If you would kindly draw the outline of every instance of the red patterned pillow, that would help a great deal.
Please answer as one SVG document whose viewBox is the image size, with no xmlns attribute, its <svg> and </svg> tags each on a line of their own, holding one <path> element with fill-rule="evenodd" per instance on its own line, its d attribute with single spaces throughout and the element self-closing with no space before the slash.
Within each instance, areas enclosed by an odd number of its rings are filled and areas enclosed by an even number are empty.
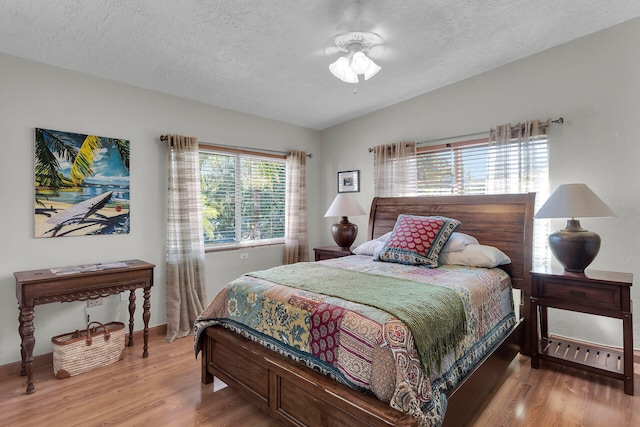
<svg viewBox="0 0 640 427">
<path fill-rule="evenodd" d="M 430 217 L 407 215 L 399 215 L 390 238 L 380 252 L 375 256 L 374 260 L 412 265 L 425 265 L 429 267 L 437 267 L 439 254 L 451 235 L 461 224 L 458 220 L 438 216 Z"/>
</svg>

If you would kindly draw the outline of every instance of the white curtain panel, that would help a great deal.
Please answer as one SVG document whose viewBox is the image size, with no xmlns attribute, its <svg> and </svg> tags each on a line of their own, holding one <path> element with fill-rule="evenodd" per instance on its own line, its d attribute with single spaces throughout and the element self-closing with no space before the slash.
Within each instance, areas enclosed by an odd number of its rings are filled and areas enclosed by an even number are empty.
<svg viewBox="0 0 640 427">
<path fill-rule="evenodd" d="M 405 196 L 415 196 L 417 193 L 417 155 L 415 142 L 397 142 L 395 143 L 375 146 L 373 149 L 374 155 L 374 195 L 378 197 Z"/>
<path fill-rule="evenodd" d="M 303 151 L 292 150 L 286 157 L 286 189 L 285 212 L 285 233 L 284 264 L 289 264 L 309 261 L 308 239 L 307 216 L 306 171 L 306 153 Z"/>
<path fill-rule="evenodd" d="M 193 329 L 193 323 L 203 309 L 203 302 L 206 302 L 205 273 L 205 259 L 199 169 L 199 152 L 197 138 L 174 135 L 168 135 L 168 202 L 166 239 L 166 287 L 167 333 L 163 341 L 171 342 L 180 337 L 190 335 Z"/>
<path fill-rule="evenodd" d="M 487 162 L 488 176 L 488 194 L 525 193 L 536 192 L 535 210 L 537 211 L 547 199 L 549 195 L 548 151 L 549 139 L 548 131 L 552 121 L 541 122 L 537 120 L 532 120 L 514 125 L 508 124 L 499 125 L 490 130 L 489 157 Z M 551 258 L 547 239 L 550 229 L 549 220 L 537 219 L 534 224 L 533 261 L 534 265 L 549 265 Z"/>
</svg>

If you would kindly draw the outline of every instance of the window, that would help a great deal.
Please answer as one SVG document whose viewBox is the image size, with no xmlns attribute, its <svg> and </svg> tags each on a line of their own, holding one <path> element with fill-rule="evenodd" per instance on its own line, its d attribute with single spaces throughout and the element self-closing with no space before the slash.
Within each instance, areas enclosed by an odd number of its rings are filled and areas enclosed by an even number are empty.
<svg viewBox="0 0 640 427">
<path fill-rule="evenodd" d="M 535 210 L 537 211 L 548 197 L 548 136 L 543 136 L 526 140 L 514 140 L 507 144 L 491 144 L 488 139 L 459 142 L 418 148 L 417 163 L 417 195 L 428 195 L 498 194 L 536 192 Z M 549 227 L 549 220 L 535 220 L 534 225 L 534 237 L 533 260 L 534 265 L 544 265 L 549 263 L 550 258 L 547 239 Z"/>
<path fill-rule="evenodd" d="M 280 243 L 284 241 L 285 201 L 285 159 L 281 156 L 274 157 L 257 153 L 238 152 L 212 148 L 200 148 L 200 172 L 203 214 L 204 244 L 210 248 L 215 247 Z"/>
</svg>

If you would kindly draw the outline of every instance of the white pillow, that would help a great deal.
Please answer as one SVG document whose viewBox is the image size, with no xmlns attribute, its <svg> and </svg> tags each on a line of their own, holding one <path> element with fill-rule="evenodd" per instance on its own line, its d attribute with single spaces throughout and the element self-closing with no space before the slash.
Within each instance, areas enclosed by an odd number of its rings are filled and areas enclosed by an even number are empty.
<svg viewBox="0 0 640 427">
<path fill-rule="evenodd" d="M 439 259 L 440 265 L 447 264 L 463 265 L 466 266 L 491 268 L 497 266 L 511 263 L 511 259 L 496 247 L 477 244 L 468 244 L 462 251 L 441 253 Z"/>
<path fill-rule="evenodd" d="M 374 240 L 379 240 L 385 242 L 387 242 L 389 239 L 393 231 L 390 231 L 381 236 Z"/>
<path fill-rule="evenodd" d="M 368 241 L 360 245 L 353 250 L 353 253 L 357 255 L 365 255 L 372 256 L 378 253 L 383 247 L 386 242 L 389 238 L 392 232 L 389 232 L 376 239 Z"/>
<path fill-rule="evenodd" d="M 479 244 L 479 241 L 475 237 L 462 233 L 458 232 L 454 232 L 444 246 L 441 252 L 458 252 L 463 250 L 467 245 L 472 244 Z"/>
<path fill-rule="evenodd" d="M 357 255 L 366 255 L 371 256 L 375 254 L 381 250 L 385 243 L 385 242 L 377 240 L 372 240 L 365 242 L 355 248 L 352 252 Z"/>
</svg>

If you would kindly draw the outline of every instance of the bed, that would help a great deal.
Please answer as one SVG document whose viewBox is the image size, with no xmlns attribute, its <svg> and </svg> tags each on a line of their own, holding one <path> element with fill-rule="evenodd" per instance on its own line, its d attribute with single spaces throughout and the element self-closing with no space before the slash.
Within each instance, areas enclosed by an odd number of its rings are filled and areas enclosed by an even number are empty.
<svg viewBox="0 0 640 427">
<path fill-rule="evenodd" d="M 484 398 L 501 378 L 504 370 L 518 352 L 528 354 L 524 313 L 528 313 L 530 286 L 529 272 L 531 267 L 534 193 L 508 195 L 374 198 L 371 206 L 367 238 L 371 240 L 379 238 L 393 229 L 400 214 L 456 218 L 461 224 L 455 231 L 474 236 L 481 244 L 497 248 L 511 259 L 511 263 L 499 267 L 508 274 L 512 288 L 521 291 L 520 304 L 512 320 L 502 320 L 494 327 L 490 338 L 481 337 L 482 345 L 469 342 L 469 352 L 474 354 L 472 364 L 451 359 L 450 352 L 435 362 L 424 364 L 423 376 L 428 379 L 439 378 L 435 366 L 444 365 L 442 379 L 429 390 L 434 402 L 424 416 L 415 418 L 415 395 L 423 392 L 409 392 L 404 412 L 375 397 L 380 394 L 358 383 L 351 377 L 331 369 L 325 358 L 315 364 L 290 345 L 282 345 L 258 332 L 247 331 L 243 326 L 226 323 L 224 328 L 218 320 L 202 316 L 196 323 L 196 355 L 201 351 L 201 382 L 210 385 L 215 377 L 235 388 L 274 418 L 286 425 L 370 426 L 375 425 L 462 425 L 472 415 Z M 309 264 L 326 264 L 328 268 L 355 268 L 346 264 L 370 265 L 388 263 L 372 262 L 359 255 Z M 403 403 L 397 389 L 389 394 L 396 407 Z M 408 352 L 423 354 L 411 340 Z M 330 275 L 331 271 L 317 265 L 319 273 Z M 266 281 L 270 276 L 258 276 L 257 281 Z M 421 408 L 430 406 L 418 401 Z M 483 346 L 482 354 L 476 349 Z"/>
</svg>

